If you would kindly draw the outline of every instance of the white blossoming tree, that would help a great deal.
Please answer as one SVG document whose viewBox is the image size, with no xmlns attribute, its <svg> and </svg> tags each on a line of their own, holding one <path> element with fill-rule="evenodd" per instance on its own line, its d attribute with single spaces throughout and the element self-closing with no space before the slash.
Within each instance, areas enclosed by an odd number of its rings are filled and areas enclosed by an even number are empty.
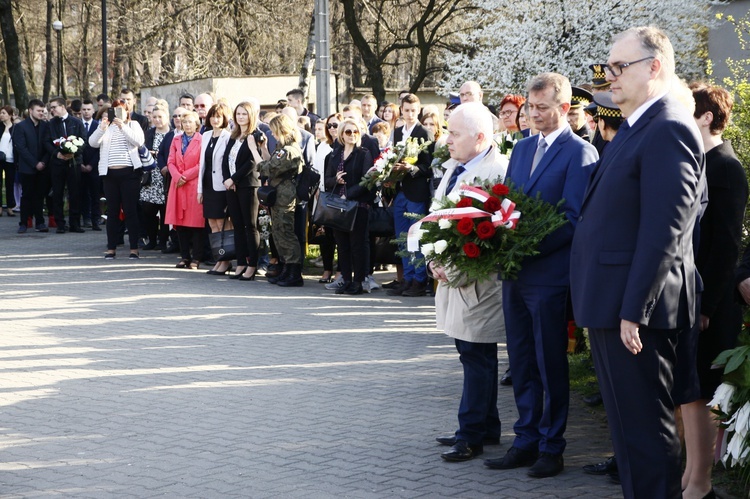
<svg viewBox="0 0 750 499">
<path fill-rule="evenodd" d="M 448 54 L 442 86 L 445 92 L 454 91 L 465 81 L 476 80 L 495 97 L 507 92 L 522 93 L 530 76 L 546 71 L 554 71 L 568 76 L 573 84 L 590 81 L 592 75 L 588 65 L 606 61 L 612 35 L 633 26 L 644 25 L 656 25 L 666 32 L 676 50 L 677 70 L 680 75 L 690 77 L 704 74 L 706 54 L 706 27 L 714 22 L 707 0 L 487 0 L 478 12 L 472 14 L 477 29 L 463 36 L 463 44 L 471 48 L 468 52 Z"/>
</svg>

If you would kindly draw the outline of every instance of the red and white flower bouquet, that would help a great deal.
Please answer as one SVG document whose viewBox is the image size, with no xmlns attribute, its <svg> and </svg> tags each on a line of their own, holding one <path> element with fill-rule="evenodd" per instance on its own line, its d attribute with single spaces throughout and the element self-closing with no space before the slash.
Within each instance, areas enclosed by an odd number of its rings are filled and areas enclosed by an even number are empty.
<svg viewBox="0 0 750 499">
<path fill-rule="evenodd" d="M 515 279 L 525 258 L 538 254 L 538 246 L 542 239 L 568 222 L 564 215 L 554 206 L 537 197 L 530 197 L 521 191 L 498 182 L 487 182 L 476 186 L 462 185 L 446 197 L 433 202 L 431 213 L 412 226 L 407 237 L 407 250 L 411 252 L 421 251 L 427 259 L 451 270 L 448 285 L 457 286 L 469 282 L 496 278 L 499 272 L 502 279 Z"/>
</svg>

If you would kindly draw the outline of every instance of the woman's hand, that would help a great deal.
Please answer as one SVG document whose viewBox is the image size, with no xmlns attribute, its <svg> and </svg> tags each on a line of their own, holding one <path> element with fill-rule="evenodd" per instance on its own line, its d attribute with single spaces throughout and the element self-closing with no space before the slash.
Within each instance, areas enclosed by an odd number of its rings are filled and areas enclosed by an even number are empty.
<svg viewBox="0 0 750 499">
<path fill-rule="evenodd" d="M 247 140 L 248 147 L 252 150 L 255 148 L 256 150 L 257 148 L 257 147 L 255 139 L 252 133 L 248 135 L 246 140 Z"/>
<path fill-rule="evenodd" d="M 163 177 L 166 177 L 168 173 L 168 167 L 163 167 L 160 171 L 160 172 Z"/>
<path fill-rule="evenodd" d="M 120 118 L 116 118 L 113 120 L 113 124 L 117 126 L 120 130 L 121 128 L 122 130 L 124 123 Z"/>
<path fill-rule="evenodd" d="M 179 179 L 177 183 L 177 187 L 181 187 L 185 185 L 187 182 L 187 180 L 185 176 L 183 174 Z"/>
<path fill-rule="evenodd" d="M 223 183 L 226 189 L 229 190 L 235 190 L 234 183 L 232 179 L 228 179 Z"/>
<path fill-rule="evenodd" d="M 203 195 L 202 193 L 198 193 L 197 196 L 197 200 L 198 204 L 203 204 Z"/>
<path fill-rule="evenodd" d="M 102 131 L 106 131 L 109 125 L 109 122 L 107 116 L 105 115 L 107 114 L 103 115 L 100 122 L 99 127 Z"/>
<path fill-rule="evenodd" d="M 339 184 L 345 184 L 346 182 L 347 181 L 343 178 L 346 174 L 346 172 L 344 171 L 340 171 L 336 173 L 336 182 Z"/>
</svg>

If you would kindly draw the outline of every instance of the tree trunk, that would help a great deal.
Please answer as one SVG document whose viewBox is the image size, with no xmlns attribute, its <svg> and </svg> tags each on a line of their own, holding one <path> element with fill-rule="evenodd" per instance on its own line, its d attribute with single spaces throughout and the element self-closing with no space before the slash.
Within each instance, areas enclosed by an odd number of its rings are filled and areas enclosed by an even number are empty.
<svg viewBox="0 0 750 499">
<path fill-rule="evenodd" d="M 113 68 L 112 95 L 119 95 L 120 91 L 123 86 L 123 62 L 125 58 L 124 53 L 124 47 L 123 47 L 125 36 L 124 32 L 126 28 L 125 14 L 122 0 L 116 1 L 117 13 L 117 22 L 114 53 L 113 60 Z"/>
<path fill-rule="evenodd" d="M 54 55 L 52 43 L 52 27 L 54 8 L 53 0 L 47 0 L 46 4 L 47 10 L 45 32 L 45 71 L 43 83 L 43 92 L 42 99 L 45 103 L 49 100 L 51 88 Z"/>
<path fill-rule="evenodd" d="M 301 67 L 298 88 L 303 91 L 305 102 L 308 98 L 310 77 L 312 73 L 315 60 L 315 17 L 316 13 L 314 8 L 313 10 L 309 30 L 307 46 Z"/>
<path fill-rule="evenodd" d="M 379 103 L 385 100 L 386 91 L 382 68 L 382 63 L 370 47 L 366 39 L 359 28 L 359 22 L 356 16 L 355 7 L 355 0 L 340 0 L 344 8 L 344 20 L 348 31 L 363 60 L 364 65 L 367 69 L 368 78 L 374 95 Z"/>
<path fill-rule="evenodd" d="M 29 31 L 26 26 L 25 19 L 20 10 L 17 0 L 15 1 L 14 7 L 19 14 L 18 18 L 18 22 L 20 26 L 20 31 L 22 34 L 24 51 L 25 71 L 26 80 L 28 83 L 31 95 L 38 96 L 38 91 L 35 79 L 34 62 L 34 56 L 29 38 Z"/>
<path fill-rule="evenodd" d="M 84 100 L 92 98 L 88 83 L 90 67 L 89 50 L 89 27 L 91 24 L 91 12 L 92 8 L 91 3 L 87 1 L 83 5 L 83 21 L 81 47 L 81 57 L 79 79 L 79 94 Z"/>
<path fill-rule="evenodd" d="M 11 2 L 10 0 L 0 0 L 0 28 L 4 40 L 6 56 L 6 64 L 8 73 L 14 92 L 16 106 L 21 110 L 26 109 L 28 97 L 21 59 L 17 33 L 16 34 Z"/>
</svg>

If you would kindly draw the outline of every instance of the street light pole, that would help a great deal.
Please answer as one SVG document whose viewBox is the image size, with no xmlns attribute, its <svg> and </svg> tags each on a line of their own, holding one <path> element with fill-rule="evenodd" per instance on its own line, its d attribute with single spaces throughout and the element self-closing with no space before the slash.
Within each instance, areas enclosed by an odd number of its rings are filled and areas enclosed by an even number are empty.
<svg viewBox="0 0 750 499">
<path fill-rule="evenodd" d="M 108 68 L 107 45 L 107 0 L 101 0 L 102 20 L 102 24 L 101 28 L 102 36 L 102 81 L 103 85 L 102 92 L 103 93 L 108 95 Z"/>
<path fill-rule="evenodd" d="M 57 91 L 58 95 L 63 96 L 64 94 L 63 82 L 62 69 L 63 62 L 62 53 L 62 35 L 63 23 L 59 20 L 55 20 L 52 25 L 57 34 Z"/>
</svg>

